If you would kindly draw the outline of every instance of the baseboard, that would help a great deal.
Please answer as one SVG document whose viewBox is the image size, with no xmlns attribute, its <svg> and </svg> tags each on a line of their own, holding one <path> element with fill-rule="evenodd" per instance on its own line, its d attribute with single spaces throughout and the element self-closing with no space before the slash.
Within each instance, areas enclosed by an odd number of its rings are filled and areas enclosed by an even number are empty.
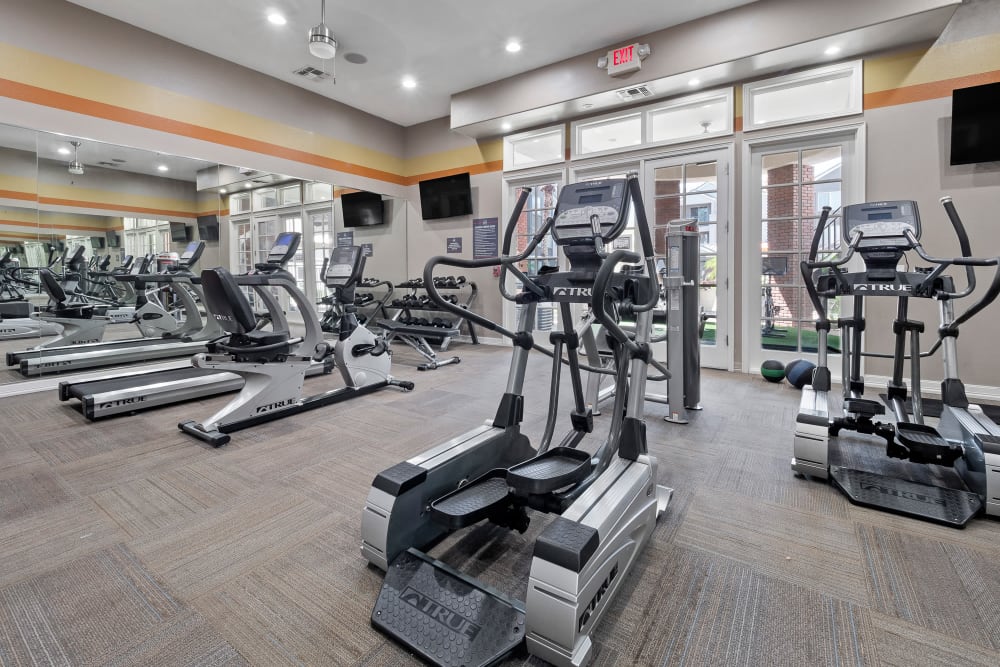
<svg viewBox="0 0 1000 667">
<path fill-rule="evenodd" d="M 967 398 L 973 401 L 983 401 L 989 403 L 1000 404 L 1000 387 L 981 385 L 965 384 Z M 921 392 L 923 396 L 934 398 L 940 398 L 940 380 L 921 380 Z M 879 389 L 884 390 L 890 378 L 886 376 L 865 376 L 866 391 Z"/>
</svg>

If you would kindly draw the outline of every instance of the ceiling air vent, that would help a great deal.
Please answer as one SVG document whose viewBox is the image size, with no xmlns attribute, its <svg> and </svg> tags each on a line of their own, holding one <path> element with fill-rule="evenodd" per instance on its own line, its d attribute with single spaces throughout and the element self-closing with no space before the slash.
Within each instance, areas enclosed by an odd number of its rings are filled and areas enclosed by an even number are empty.
<svg viewBox="0 0 1000 667">
<path fill-rule="evenodd" d="M 116 168 L 121 165 L 115 161 L 99 161 L 96 165 L 112 168 Z"/>
<path fill-rule="evenodd" d="M 652 96 L 653 93 L 645 86 L 638 86 L 616 91 L 617 94 L 622 101 L 631 101 Z"/>
<path fill-rule="evenodd" d="M 314 82 L 322 81 L 331 78 L 330 74 L 314 67 L 310 66 L 305 66 L 294 71 L 293 73 Z"/>
</svg>

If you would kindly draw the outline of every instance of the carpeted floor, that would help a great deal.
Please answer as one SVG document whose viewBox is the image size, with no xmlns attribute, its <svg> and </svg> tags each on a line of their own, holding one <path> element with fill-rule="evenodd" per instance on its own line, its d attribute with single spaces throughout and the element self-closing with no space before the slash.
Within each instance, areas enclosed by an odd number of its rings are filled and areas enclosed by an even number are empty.
<svg viewBox="0 0 1000 667">
<path fill-rule="evenodd" d="M 6 399 L 0 405 L 4 427 L 0 432 L 0 665 L 409 665 L 417 662 L 369 626 L 369 616 L 383 576 L 358 553 L 361 507 L 374 474 L 492 416 L 505 379 L 509 349 L 460 345 L 461 364 L 418 374 L 416 356 L 398 345 L 394 373 L 418 384 L 411 394 L 390 390 L 235 434 L 232 444 L 216 451 L 176 431 L 177 421 L 207 415 L 229 398 L 220 397 L 92 424 L 52 392 Z M 647 404 L 651 452 L 660 459 L 660 481 L 676 492 L 640 560 L 595 634 L 595 665 L 1000 665 L 1000 523 L 980 518 L 962 531 L 853 506 L 829 485 L 793 477 L 789 465 L 798 391 L 751 376 L 706 372 L 703 377 L 703 410 L 687 427 L 665 424 L 662 405 Z M 514 595 L 523 595 L 533 539 L 546 523 L 541 516 L 523 536 L 483 524 L 451 537 L 434 549 L 435 556 Z M 526 422 L 528 435 L 540 435 L 548 362 L 538 358 L 530 367 Z M 308 382 L 309 392 L 338 384 L 334 376 Z M 516 655 L 507 664 L 537 664 L 537 660 Z"/>
</svg>

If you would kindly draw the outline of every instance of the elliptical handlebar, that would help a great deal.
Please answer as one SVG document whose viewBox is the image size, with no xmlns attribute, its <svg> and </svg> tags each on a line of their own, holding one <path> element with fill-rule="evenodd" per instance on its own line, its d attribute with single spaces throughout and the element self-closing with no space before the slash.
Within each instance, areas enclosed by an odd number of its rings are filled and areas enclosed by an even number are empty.
<svg viewBox="0 0 1000 667">
<path fill-rule="evenodd" d="M 506 269 L 511 269 L 523 282 L 528 289 L 535 292 L 543 292 L 540 287 L 511 265 L 521 261 L 528 257 L 550 228 L 553 222 L 549 218 L 522 253 L 513 257 L 507 256 L 517 223 L 531 190 L 525 187 L 521 192 L 510 218 L 505 235 L 502 253 L 499 257 L 480 260 L 466 260 L 441 256 L 435 256 L 429 259 L 424 268 L 423 277 L 424 287 L 429 297 L 436 305 L 453 314 L 510 338 L 515 339 L 518 335 L 495 322 L 478 314 L 445 300 L 434 283 L 434 269 L 439 265 L 451 266 L 459 268 L 482 268 L 501 265 L 501 293 L 510 300 L 514 298 L 507 293 L 503 283 Z"/>
<path fill-rule="evenodd" d="M 599 271 L 593 285 L 591 297 L 591 306 L 595 319 L 605 327 L 621 344 L 632 352 L 638 351 L 638 346 L 607 311 L 605 307 L 606 298 L 609 283 L 617 265 L 621 263 L 628 263 L 635 264 L 641 262 L 642 258 L 639 254 L 625 249 L 621 249 L 612 253 L 605 261 Z"/>
</svg>

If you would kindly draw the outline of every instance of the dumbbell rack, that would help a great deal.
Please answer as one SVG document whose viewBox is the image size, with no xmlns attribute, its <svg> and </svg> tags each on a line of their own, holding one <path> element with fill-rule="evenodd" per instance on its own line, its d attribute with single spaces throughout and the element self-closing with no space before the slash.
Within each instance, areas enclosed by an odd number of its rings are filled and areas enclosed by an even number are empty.
<svg viewBox="0 0 1000 667">
<path fill-rule="evenodd" d="M 358 296 L 354 301 L 360 315 L 364 315 L 365 322 L 373 322 L 380 318 L 390 318 L 385 306 L 394 293 L 394 285 L 389 281 L 372 278 L 366 278 L 356 287 Z M 385 292 L 382 297 L 363 303 L 359 303 L 360 295 L 384 286 Z M 320 300 L 319 304 L 325 304 L 330 308 L 334 308 L 329 296 Z M 325 323 L 328 315 L 324 311 L 321 315 L 321 319 Z"/>
<path fill-rule="evenodd" d="M 408 319 L 413 320 L 413 312 L 423 313 L 448 312 L 432 303 L 400 305 L 395 298 L 391 303 L 387 304 L 387 308 L 397 310 L 391 318 L 393 321 L 404 322 Z M 462 331 L 463 325 L 473 344 L 479 343 L 477 334 L 471 322 L 464 318 L 459 318 L 459 322 L 453 327 L 441 329 L 439 351 L 447 351 L 453 335 L 449 331 Z M 467 282 L 454 286 L 437 285 L 438 291 L 455 293 L 467 288 L 468 292 L 464 300 L 460 300 L 456 305 L 468 311 L 478 296 L 478 286 L 473 282 Z M 410 298 L 418 297 L 422 293 L 427 293 L 420 278 L 413 278 L 395 285 L 399 288 L 408 288 Z M 407 297 L 398 297 L 399 302 Z"/>
</svg>

